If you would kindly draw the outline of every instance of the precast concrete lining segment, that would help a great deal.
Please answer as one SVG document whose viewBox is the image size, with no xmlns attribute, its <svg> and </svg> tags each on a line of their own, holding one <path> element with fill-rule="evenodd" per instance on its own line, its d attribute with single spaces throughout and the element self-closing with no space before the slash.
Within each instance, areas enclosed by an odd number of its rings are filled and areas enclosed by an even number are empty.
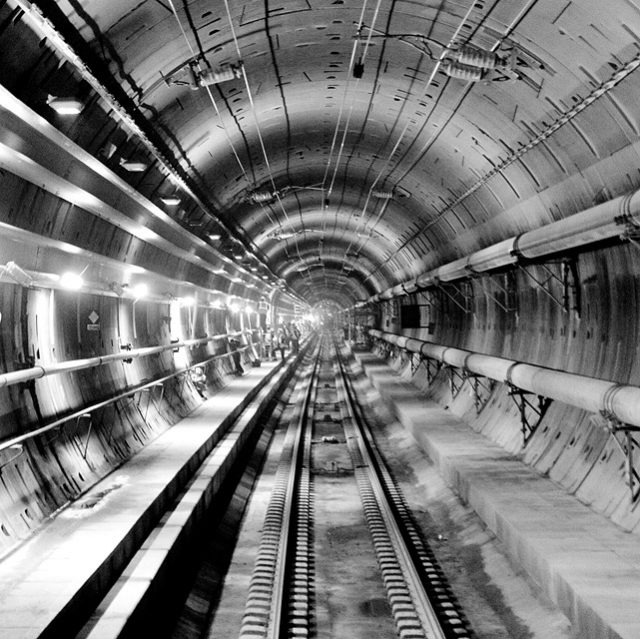
<svg viewBox="0 0 640 639">
<path fill-rule="evenodd" d="M 369 329 L 369 335 L 410 351 L 418 353 L 457 368 L 504 383 L 509 383 L 523 390 L 540 395 L 594 413 L 604 413 L 624 423 L 640 427 L 640 387 L 622 384 L 548 368 L 475 352 L 434 344 L 416 339 L 383 332 L 376 329 Z"/>
<path fill-rule="evenodd" d="M 427 288 L 435 285 L 440 281 L 448 282 L 466 278 L 472 274 L 484 272 L 517 263 L 519 257 L 530 260 L 538 259 L 561 252 L 568 251 L 593 243 L 623 236 L 628 226 L 640 229 L 640 189 L 629 194 L 618 197 L 568 217 L 508 239 L 422 274 L 416 278 L 388 289 L 370 298 L 369 303 L 404 295 L 403 285 L 420 288 Z"/>
</svg>

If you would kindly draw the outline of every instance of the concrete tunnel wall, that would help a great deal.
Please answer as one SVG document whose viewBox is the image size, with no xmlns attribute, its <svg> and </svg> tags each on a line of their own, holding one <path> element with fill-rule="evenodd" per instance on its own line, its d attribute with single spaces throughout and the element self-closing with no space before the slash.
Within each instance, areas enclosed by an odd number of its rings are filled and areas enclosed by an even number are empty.
<svg viewBox="0 0 640 639">
<path fill-rule="evenodd" d="M 19 445 L 0 449 L 0 552 L 6 551 L 27 537 L 52 514 L 120 465 L 154 438 L 197 407 L 202 400 L 187 375 L 170 378 L 162 387 L 149 388 L 91 412 L 91 417 L 75 418 Z M 245 316 L 221 309 L 180 306 L 176 301 L 163 303 L 139 300 L 134 307 L 133 300 L 82 293 L 40 288 L 26 288 L 16 284 L 0 283 L 0 356 L 4 371 L 14 371 L 32 367 L 122 352 L 121 347 L 128 345 L 135 349 L 248 328 Z M 50 376 L 0 388 L 0 440 L 6 441 L 126 391 L 227 351 L 225 339 L 174 350 L 169 349 L 161 353 Z M 206 367 L 208 383 L 213 387 L 223 386 L 233 367 L 229 357 L 220 357 Z M 87 318 L 93 310 L 100 318 L 94 323 Z M 127 480 L 115 474 L 114 483 Z"/>
<path fill-rule="evenodd" d="M 634 386 L 640 386 L 640 368 L 637 357 L 639 279 L 636 266 L 638 248 L 631 244 L 592 248 L 577 255 L 581 301 L 579 314 L 566 311 L 553 301 L 522 272 L 513 271 L 515 311 L 507 311 L 485 292 L 478 280 L 469 280 L 473 291 L 470 312 L 466 313 L 443 294 L 413 293 L 394 302 L 381 303 L 381 330 L 418 338 L 427 341 Z M 519 412 L 506 384 L 495 382 L 487 404 L 477 413 L 469 381 L 453 400 L 446 371 L 441 371 L 430 386 L 424 365 L 413 372 L 408 355 L 398 351 L 391 356 L 394 367 L 421 389 L 464 420 L 473 428 L 557 483 L 578 499 L 630 532 L 640 533 L 640 509 L 638 500 L 631 502 L 624 453 L 616 443 L 603 416 L 553 401 L 535 434 L 523 448 Z M 421 303 L 424 328 L 402 329 L 400 325 L 400 305 Z M 493 293 L 503 305 L 507 299 L 494 286 Z M 534 267 L 539 278 L 545 278 L 541 267 Z M 494 275 L 504 285 L 504 274 Z"/>
</svg>

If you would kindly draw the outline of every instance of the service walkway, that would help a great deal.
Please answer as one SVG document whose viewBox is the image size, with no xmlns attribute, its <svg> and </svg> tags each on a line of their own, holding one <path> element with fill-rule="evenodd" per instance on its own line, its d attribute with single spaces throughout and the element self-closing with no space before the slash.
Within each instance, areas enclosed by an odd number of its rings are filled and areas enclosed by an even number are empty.
<svg viewBox="0 0 640 639">
<path fill-rule="evenodd" d="M 478 434 L 436 403 L 425 398 L 410 384 L 402 380 L 383 360 L 369 353 L 355 353 L 367 376 L 386 402 L 393 408 L 399 420 L 413 435 L 419 445 L 437 465 L 445 479 L 479 515 L 502 542 L 515 564 L 527 571 L 572 622 L 580 639 L 640 639 L 640 541 L 637 536 L 626 533 L 492 442 Z"/>
<path fill-rule="evenodd" d="M 234 416 L 239 415 L 257 395 L 249 410 L 257 410 L 256 403 L 268 402 L 272 378 L 281 377 L 286 364 L 266 362 L 260 368 L 248 368 L 244 377 L 232 379 L 229 384 L 207 400 L 187 418 L 183 419 L 152 442 L 125 464 L 93 487 L 82 499 L 63 510 L 34 536 L 0 563 L 0 638 L 5 639 L 32 639 L 45 636 L 60 639 L 75 636 L 78 622 L 106 591 L 108 583 L 126 564 L 155 525 L 164 509 L 184 487 L 187 479 L 222 438 Z"/>
</svg>

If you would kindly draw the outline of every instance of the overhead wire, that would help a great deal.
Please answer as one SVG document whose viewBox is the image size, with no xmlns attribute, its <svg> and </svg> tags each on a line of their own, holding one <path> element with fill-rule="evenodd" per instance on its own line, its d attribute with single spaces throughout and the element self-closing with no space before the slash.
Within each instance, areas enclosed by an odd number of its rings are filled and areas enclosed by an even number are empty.
<svg viewBox="0 0 640 639">
<path fill-rule="evenodd" d="M 414 232 L 410 238 L 402 243 L 400 247 L 396 248 L 390 257 L 394 257 L 403 249 L 425 231 L 435 224 L 451 209 L 451 205 L 440 212 L 432 219 L 421 225 L 416 232 Z M 520 22 L 526 17 L 538 0 L 528 0 L 511 22 L 504 34 L 501 35 L 501 40 L 508 37 L 515 29 Z M 430 147 L 434 136 L 432 135 L 421 147 L 418 157 L 422 157 Z M 392 189 L 395 189 L 398 185 L 406 176 L 411 169 L 408 169 L 395 181 Z M 386 178 L 388 179 L 398 168 L 400 160 Z M 368 280 L 379 268 L 371 272 L 367 277 Z M 499 46 L 500 40 L 492 48 L 493 51 Z M 440 56 L 441 60 L 446 51 Z M 448 49 L 451 50 L 451 42 Z M 466 97 L 466 93 L 462 98 Z"/>
<path fill-rule="evenodd" d="M 354 103 L 352 100 L 345 123 L 332 177 L 327 190 L 326 184 L 331 166 L 348 94 L 351 86 L 351 70 L 353 69 L 360 40 L 360 34 L 364 25 L 364 17 L 367 6 L 367 0 L 363 0 L 360 16 L 358 21 L 357 36 L 354 41 L 347 71 L 347 77 L 330 149 L 322 182 L 323 192 L 323 199 L 322 206 L 323 210 L 333 191 L 347 137 L 354 108 Z M 373 31 L 371 29 L 364 45 L 364 50 L 360 58 L 360 64 L 364 65 L 371 43 Z M 374 12 L 372 24 L 377 21 L 382 0 L 378 0 Z M 323 219 L 322 226 L 323 236 L 326 232 L 327 220 Z M 324 247 L 321 242 L 319 252 L 322 257 Z M 355 87 L 359 84 L 360 78 L 356 78 Z M 338 212 L 336 209 L 336 217 Z"/>
<path fill-rule="evenodd" d="M 400 133 L 395 143 L 388 154 L 382 166 L 368 190 L 365 202 L 362 208 L 361 220 L 358 224 L 357 228 L 359 228 L 365 218 L 366 212 L 373 193 L 394 156 L 404 139 L 412 123 L 410 118 L 407 121 Z M 457 26 L 447 45 L 443 48 L 434 65 L 424 86 L 425 90 L 431 85 L 445 57 L 451 50 L 455 44 L 460 33 L 472 13 L 476 7 L 476 2 L 472 2 Z M 351 239 L 347 251 L 351 248 L 353 242 Z M 382 218 L 379 214 L 378 220 Z"/>
</svg>

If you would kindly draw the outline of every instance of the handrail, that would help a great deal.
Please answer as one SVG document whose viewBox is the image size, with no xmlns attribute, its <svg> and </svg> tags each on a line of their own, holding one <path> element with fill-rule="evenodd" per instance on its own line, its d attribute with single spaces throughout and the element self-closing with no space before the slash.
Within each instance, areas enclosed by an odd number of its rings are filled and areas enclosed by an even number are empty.
<svg viewBox="0 0 640 639">
<path fill-rule="evenodd" d="M 523 390 L 592 412 L 604 414 L 626 424 L 640 426 L 640 387 L 623 384 L 549 368 L 476 352 L 449 347 L 414 338 L 383 332 L 376 329 L 369 329 L 369 335 L 395 345 L 401 348 L 487 378 L 509 383 Z"/>
<path fill-rule="evenodd" d="M 52 375 L 91 368 L 114 362 L 153 355 L 183 347 L 189 347 L 207 343 L 243 334 L 242 330 L 208 337 L 188 340 L 162 345 L 129 350 L 96 357 L 65 361 L 49 365 L 39 365 L 6 373 L 0 375 L 0 388 L 9 386 Z M 247 333 L 252 331 L 243 331 Z"/>
<path fill-rule="evenodd" d="M 135 387 L 110 398 L 80 409 L 66 416 L 39 428 L 9 439 L 0 442 L 0 452 L 6 449 L 20 445 L 25 441 L 59 427 L 65 423 L 86 414 L 105 407 L 148 388 L 161 385 L 170 379 L 186 373 L 192 369 L 205 365 L 213 361 L 227 357 L 232 357 L 233 352 L 215 355 L 174 372 L 170 374 Z M 239 352 L 245 350 L 250 347 L 246 345 L 238 349 Z"/>
</svg>

